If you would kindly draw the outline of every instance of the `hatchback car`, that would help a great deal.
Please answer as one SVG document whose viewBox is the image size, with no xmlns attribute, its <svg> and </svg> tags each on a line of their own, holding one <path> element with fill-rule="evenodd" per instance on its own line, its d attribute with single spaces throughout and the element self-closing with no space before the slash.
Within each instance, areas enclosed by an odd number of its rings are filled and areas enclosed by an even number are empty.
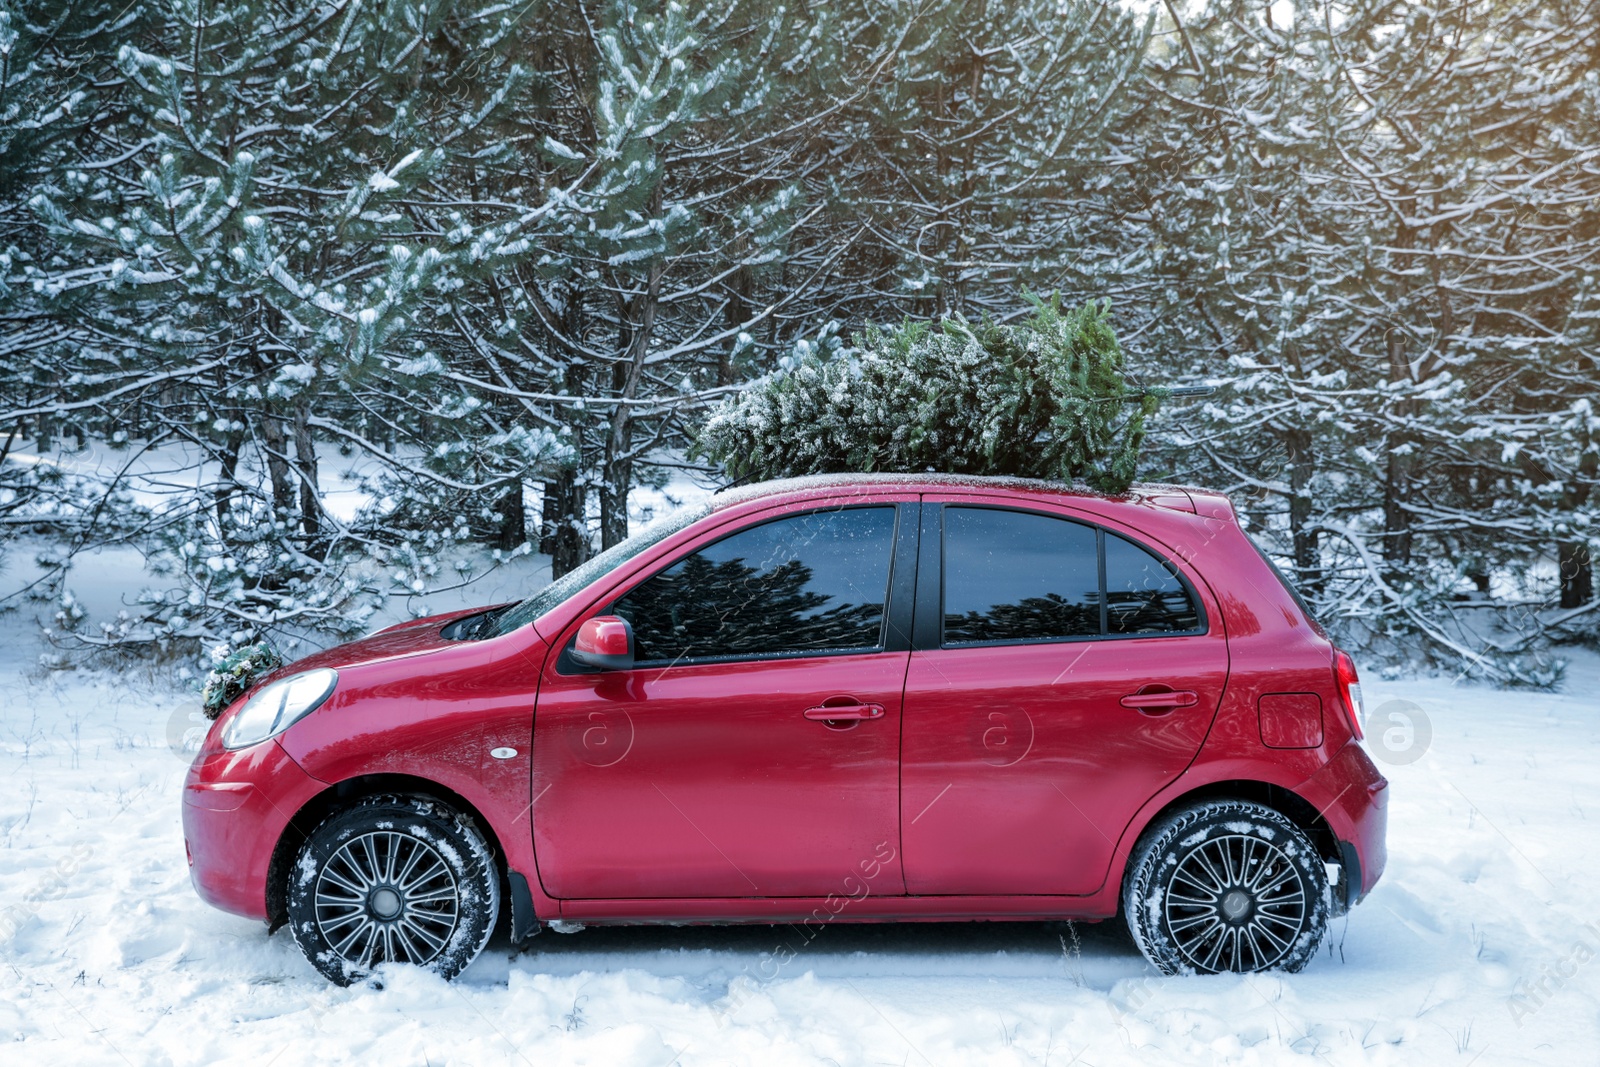
<svg viewBox="0 0 1600 1067">
<path fill-rule="evenodd" d="M 194 885 L 210 904 L 290 930 L 316 969 L 344 984 L 387 962 L 414 963 L 451 977 L 474 960 L 501 919 L 516 944 L 546 926 L 648 923 L 824 923 L 891 920 L 1106 919 L 1123 915 L 1140 950 L 1165 973 L 1300 969 L 1314 955 L 1330 921 L 1370 891 L 1384 867 L 1386 783 L 1361 747 L 1357 672 L 1245 533 L 1226 497 L 1193 489 L 1146 485 L 1112 498 L 1049 483 L 924 475 L 803 478 L 726 492 L 599 555 L 520 603 L 414 620 L 303 659 L 265 677 L 217 718 L 187 776 L 182 813 Z"/>
</svg>

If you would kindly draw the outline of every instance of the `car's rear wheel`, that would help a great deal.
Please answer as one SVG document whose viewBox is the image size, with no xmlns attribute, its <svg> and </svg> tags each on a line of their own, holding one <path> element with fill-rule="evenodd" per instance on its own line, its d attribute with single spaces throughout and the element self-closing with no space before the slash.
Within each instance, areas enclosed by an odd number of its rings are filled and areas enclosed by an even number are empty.
<svg viewBox="0 0 1600 1067">
<path fill-rule="evenodd" d="M 1326 933 L 1331 907 L 1324 862 L 1307 835 L 1281 813 L 1258 803 L 1220 799 L 1185 808 L 1159 820 L 1145 834 L 1131 857 L 1122 901 L 1130 931 L 1143 954 L 1165 974 L 1250 972 L 1274 969 L 1299 971 L 1311 960 Z"/>
<path fill-rule="evenodd" d="M 410 963 L 451 979 L 475 959 L 489 939 L 499 910 L 499 875 L 487 842 L 468 819 L 431 797 L 385 795 L 366 798 L 326 819 L 309 836 L 290 871 L 287 900 L 292 935 L 312 964 L 331 980 L 343 986 L 363 978 L 381 963 Z"/>
</svg>

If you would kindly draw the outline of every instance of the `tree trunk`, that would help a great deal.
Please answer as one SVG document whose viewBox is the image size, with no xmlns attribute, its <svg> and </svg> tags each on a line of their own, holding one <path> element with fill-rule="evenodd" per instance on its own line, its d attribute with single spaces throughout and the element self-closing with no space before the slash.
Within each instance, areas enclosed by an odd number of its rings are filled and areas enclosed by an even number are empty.
<svg viewBox="0 0 1600 1067">
<path fill-rule="evenodd" d="M 632 449 L 634 425 L 633 411 L 625 401 L 634 399 L 639 392 L 656 316 L 663 265 L 658 259 L 650 265 L 644 290 L 630 299 L 623 320 L 626 325 L 627 362 L 617 367 L 624 377 L 615 393 L 622 402 L 616 405 L 612 415 L 605 449 L 600 498 L 602 548 L 610 548 L 628 537 L 627 504 L 633 469 Z"/>
<path fill-rule="evenodd" d="M 1391 438 L 1391 447 L 1388 456 L 1384 489 L 1384 507 L 1385 529 L 1383 540 L 1383 557 L 1393 573 L 1398 574 L 1410 563 L 1413 541 L 1410 525 L 1411 517 L 1404 505 L 1408 501 L 1411 478 L 1411 457 L 1396 452 L 1393 446 L 1395 442 Z"/>
<path fill-rule="evenodd" d="M 1559 606 L 1563 609 L 1578 608 L 1592 601 L 1594 596 L 1593 557 L 1587 542 L 1558 542 L 1558 566 L 1560 581 L 1560 593 Z"/>
<path fill-rule="evenodd" d="M 552 580 L 572 570 L 589 558 L 591 546 L 587 517 L 588 495 L 587 484 L 579 482 L 578 469 L 589 464 L 583 453 L 586 424 L 591 416 L 587 412 L 568 409 L 565 415 L 573 447 L 579 451 L 571 467 L 560 470 L 555 478 L 544 482 L 539 531 L 539 551 L 551 557 Z M 581 276 L 575 273 L 567 278 L 561 289 L 560 326 L 562 345 L 577 344 L 586 334 L 585 298 Z M 562 381 L 571 396 L 586 396 L 593 387 L 585 363 L 573 348 Z"/>
<path fill-rule="evenodd" d="M 288 444 L 281 417 L 268 409 L 260 420 L 260 430 L 264 455 L 271 486 L 274 521 L 287 524 L 291 521 L 294 504 L 294 491 L 287 454 Z"/>
<path fill-rule="evenodd" d="M 303 394 L 295 409 L 294 428 L 296 471 L 299 481 L 299 493 L 302 530 L 308 538 L 316 539 L 320 532 L 320 498 L 318 476 L 318 464 L 313 436 L 309 424 L 309 400 Z"/>
<path fill-rule="evenodd" d="M 617 404 L 610 416 L 603 455 L 599 491 L 601 547 L 605 549 L 626 539 L 628 530 L 627 505 L 632 475 L 631 445 L 634 426 L 628 404 Z M 613 395 L 623 397 L 630 395 L 632 359 L 626 364 L 620 363 L 613 365 L 611 387 Z M 624 332 L 624 350 L 631 353 L 636 349 L 630 333 Z M 622 308 L 621 318 L 627 324 L 629 307 Z M 636 298 L 628 304 L 638 303 Z"/>
<path fill-rule="evenodd" d="M 578 484 L 576 470 L 563 470 L 556 480 L 545 483 L 542 508 L 539 551 L 551 557 L 552 580 L 582 564 L 588 556 L 589 542 L 587 532 L 587 491 Z"/>
<path fill-rule="evenodd" d="M 1411 516 L 1405 505 L 1410 501 L 1414 457 L 1411 453 L 1411 440 L 1408 430 L 1402 428 L 1391 430 L 1387 442 L 1387 463 L 1383 499 L 1385 527 L 1383 542 L 1383 557 L 1392 577 L 1400 577 L 1410 563 L 1413 544 Z M 1410 383 L 1410 375 L 1405 362 L 1404 339 L 1398 328 L 1391 328 L 1386 337 L 1391 383 Z M 1401 399 L 1394 403 L 1393 418 L 1403 423 L 1412 416 L 1413 400 Z"/>
<path fill-rule="evenodd" d="M 1558 567 L 1560 578 L 1560 607 L 1565 608 L 1577 608 L 1591 602 L 1594 597 L 1593 556 L 1587 541 L 1558 543 Z M 1586 447 L 1581 455 L 1576 472 L 1577 477 L 1569 481 L 1567 490 L 1563 495 L 1563 502 L 1567 511 L 1572 514 L 1587 504 L 1597 477 L 1600 473 L 1600 457 Z"/>
<path fill-rule="evenodd" d="M 627 508 L 632 472 L 632 460 L 627 458 L 606 462 L 600 490 L 600 503 L 602 548 L 609 548 L 628 538 L 628 519 Z M 625 449 L 631 441 L 631 419 L 615 439 L 619 442 L 619 448 Z"/>
<path fill-rule="evenodd" d="M 726 326 L 729 331 L 740 331 L 749 319 L 753 305 L 753 273 L 749 267 L 741 266 L 734 272 L 727 290 L 727 305 L 724 312 Z M 739 343 L 739 332 L 734 332 L 733 338 L 720 350 L 717 372 L 717 385 L 724 386 L 735 384 L 737 377 L 733 354 Z M 736 241 L 731 251 L 734 256 L 741 257 L 748 254 L 747 240 L 742 234 Z"/>
<path fill-rule="evenodd" d="M 514 550 L 526 541 L 526 517 L 523 482 L 518 478 L 507 487 L 496 508 L 501 518 L 495 541 L 496 547 L 506 551 Z"/>
<path fill-rule="evenodd" d="M 1289 514 L 1297 582 L 1303 591 L 1312 592 L 1320 588 L 1322 581 L 1318 531 L 1312 528 L 1311 520 L 1313 509 L 1309 486 L 1316 469 L 1310 431 L 1296 427 L 1285 434 L 1285 442 L 1288 454 L 1291 494 Z"/>
<path fill-rule="evenodd" d="M 238 487 L 236 475 L 238 462 L 243 442 L 243 432 L 230 432 L 225 440 L 220 459 L 219 485 L 214 495 L 214 506 L 218 523 L 219 539 L 227 539 L 227 521 L 231 506 L 231 500 Z"/>
</svg>

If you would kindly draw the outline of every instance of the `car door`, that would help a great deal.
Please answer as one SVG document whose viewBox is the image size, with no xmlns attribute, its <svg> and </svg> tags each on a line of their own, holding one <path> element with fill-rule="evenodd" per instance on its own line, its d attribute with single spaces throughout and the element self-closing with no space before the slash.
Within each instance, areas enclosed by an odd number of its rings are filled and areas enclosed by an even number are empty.
<svg viewBox="0 0 1600 1067">
<path fill-rule="evenodd" d="M 867 871 L 872 894 L 903 893 L 898 856 L 900 713 L 908 654 L 918 506 L 914 494 L 869 505 L 788 507 L 715 534 L 640 581 L 629 580 L 575 620 L 557 647 L 569 646 L 578 624 L 595 614 L 619 614 L 633 625 L 635 669 L 586 674 L 565 655 L 551 655 L 540 685 L 534 740 L 534 829 L 541 883 L 552 897 L 572 899 L 702 898 L 858 895 Z"/>
<path fill-rule="evenodd" d="M 1195 585 L 1180 569 L 1127 531 L 1114 531 L 1061 512 L 999 508 L 953 497 L 937 502 L 925 500 L 915 639 L 905 694 L 902 823 L 904 878 L 911 894 L 1087 894 L 1101 887 L 1118 837 L 1139 807 L 1191 763 L 1214 717 L 1227 677 L 1226 638 L 1208 619 Z"/>
</svg>

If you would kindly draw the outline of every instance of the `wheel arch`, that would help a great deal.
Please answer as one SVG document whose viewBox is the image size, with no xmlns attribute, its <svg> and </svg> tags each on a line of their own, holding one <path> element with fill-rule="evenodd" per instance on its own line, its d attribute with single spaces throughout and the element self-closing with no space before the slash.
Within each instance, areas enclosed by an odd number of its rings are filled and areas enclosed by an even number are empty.
<svg viewBox="0 0 1600 1067">
<path fill-rule="evenodd" d="M 1258 803 L 1277 811 L 1307 834 L 1324 861 L 1341 864 L 1341 879 L 1347 879 L 1350 872 L 1343 867 L 1349 862 L 1337 834 L 1316 807 L 1292 789 L 1269 782 L 1249 779 L 1226 779 L 1202 785 L 1172 797 L 1150 815 L 1131 842 L 1127 854 L 1122 857 L 1122 870 L 1117 883 L 1117 898 L 1119 915 L 1124 890 L 1132 873 L 1131 857 L 1156 826 L 1169 814 L 1201 802 L 1216 800 L 1239 800 Z M 1335 899 L 1342 899 L 1340 888 L 1335 888 Z"/>
<path fill-rule="evenodd" d="M 268 865 L 266 892 L 266 906 L 270 929 L 276 930 L 287 921 L 288 875 L 296 855 L 313 830 L 330 816 L 367 797 L 386 794 L 421 795 L 437 800 L 467 818 L 489 846 L 501 882 L 502 900 L 508 900 L 508 866 L 505 850 L 492 825 L 472 803 L 455 791 L 426 778 L 398 773 L 381 773 L 356 776 L 331 785 L 307 801 L 292 817 L 280 835 Z"/>
</svg>

